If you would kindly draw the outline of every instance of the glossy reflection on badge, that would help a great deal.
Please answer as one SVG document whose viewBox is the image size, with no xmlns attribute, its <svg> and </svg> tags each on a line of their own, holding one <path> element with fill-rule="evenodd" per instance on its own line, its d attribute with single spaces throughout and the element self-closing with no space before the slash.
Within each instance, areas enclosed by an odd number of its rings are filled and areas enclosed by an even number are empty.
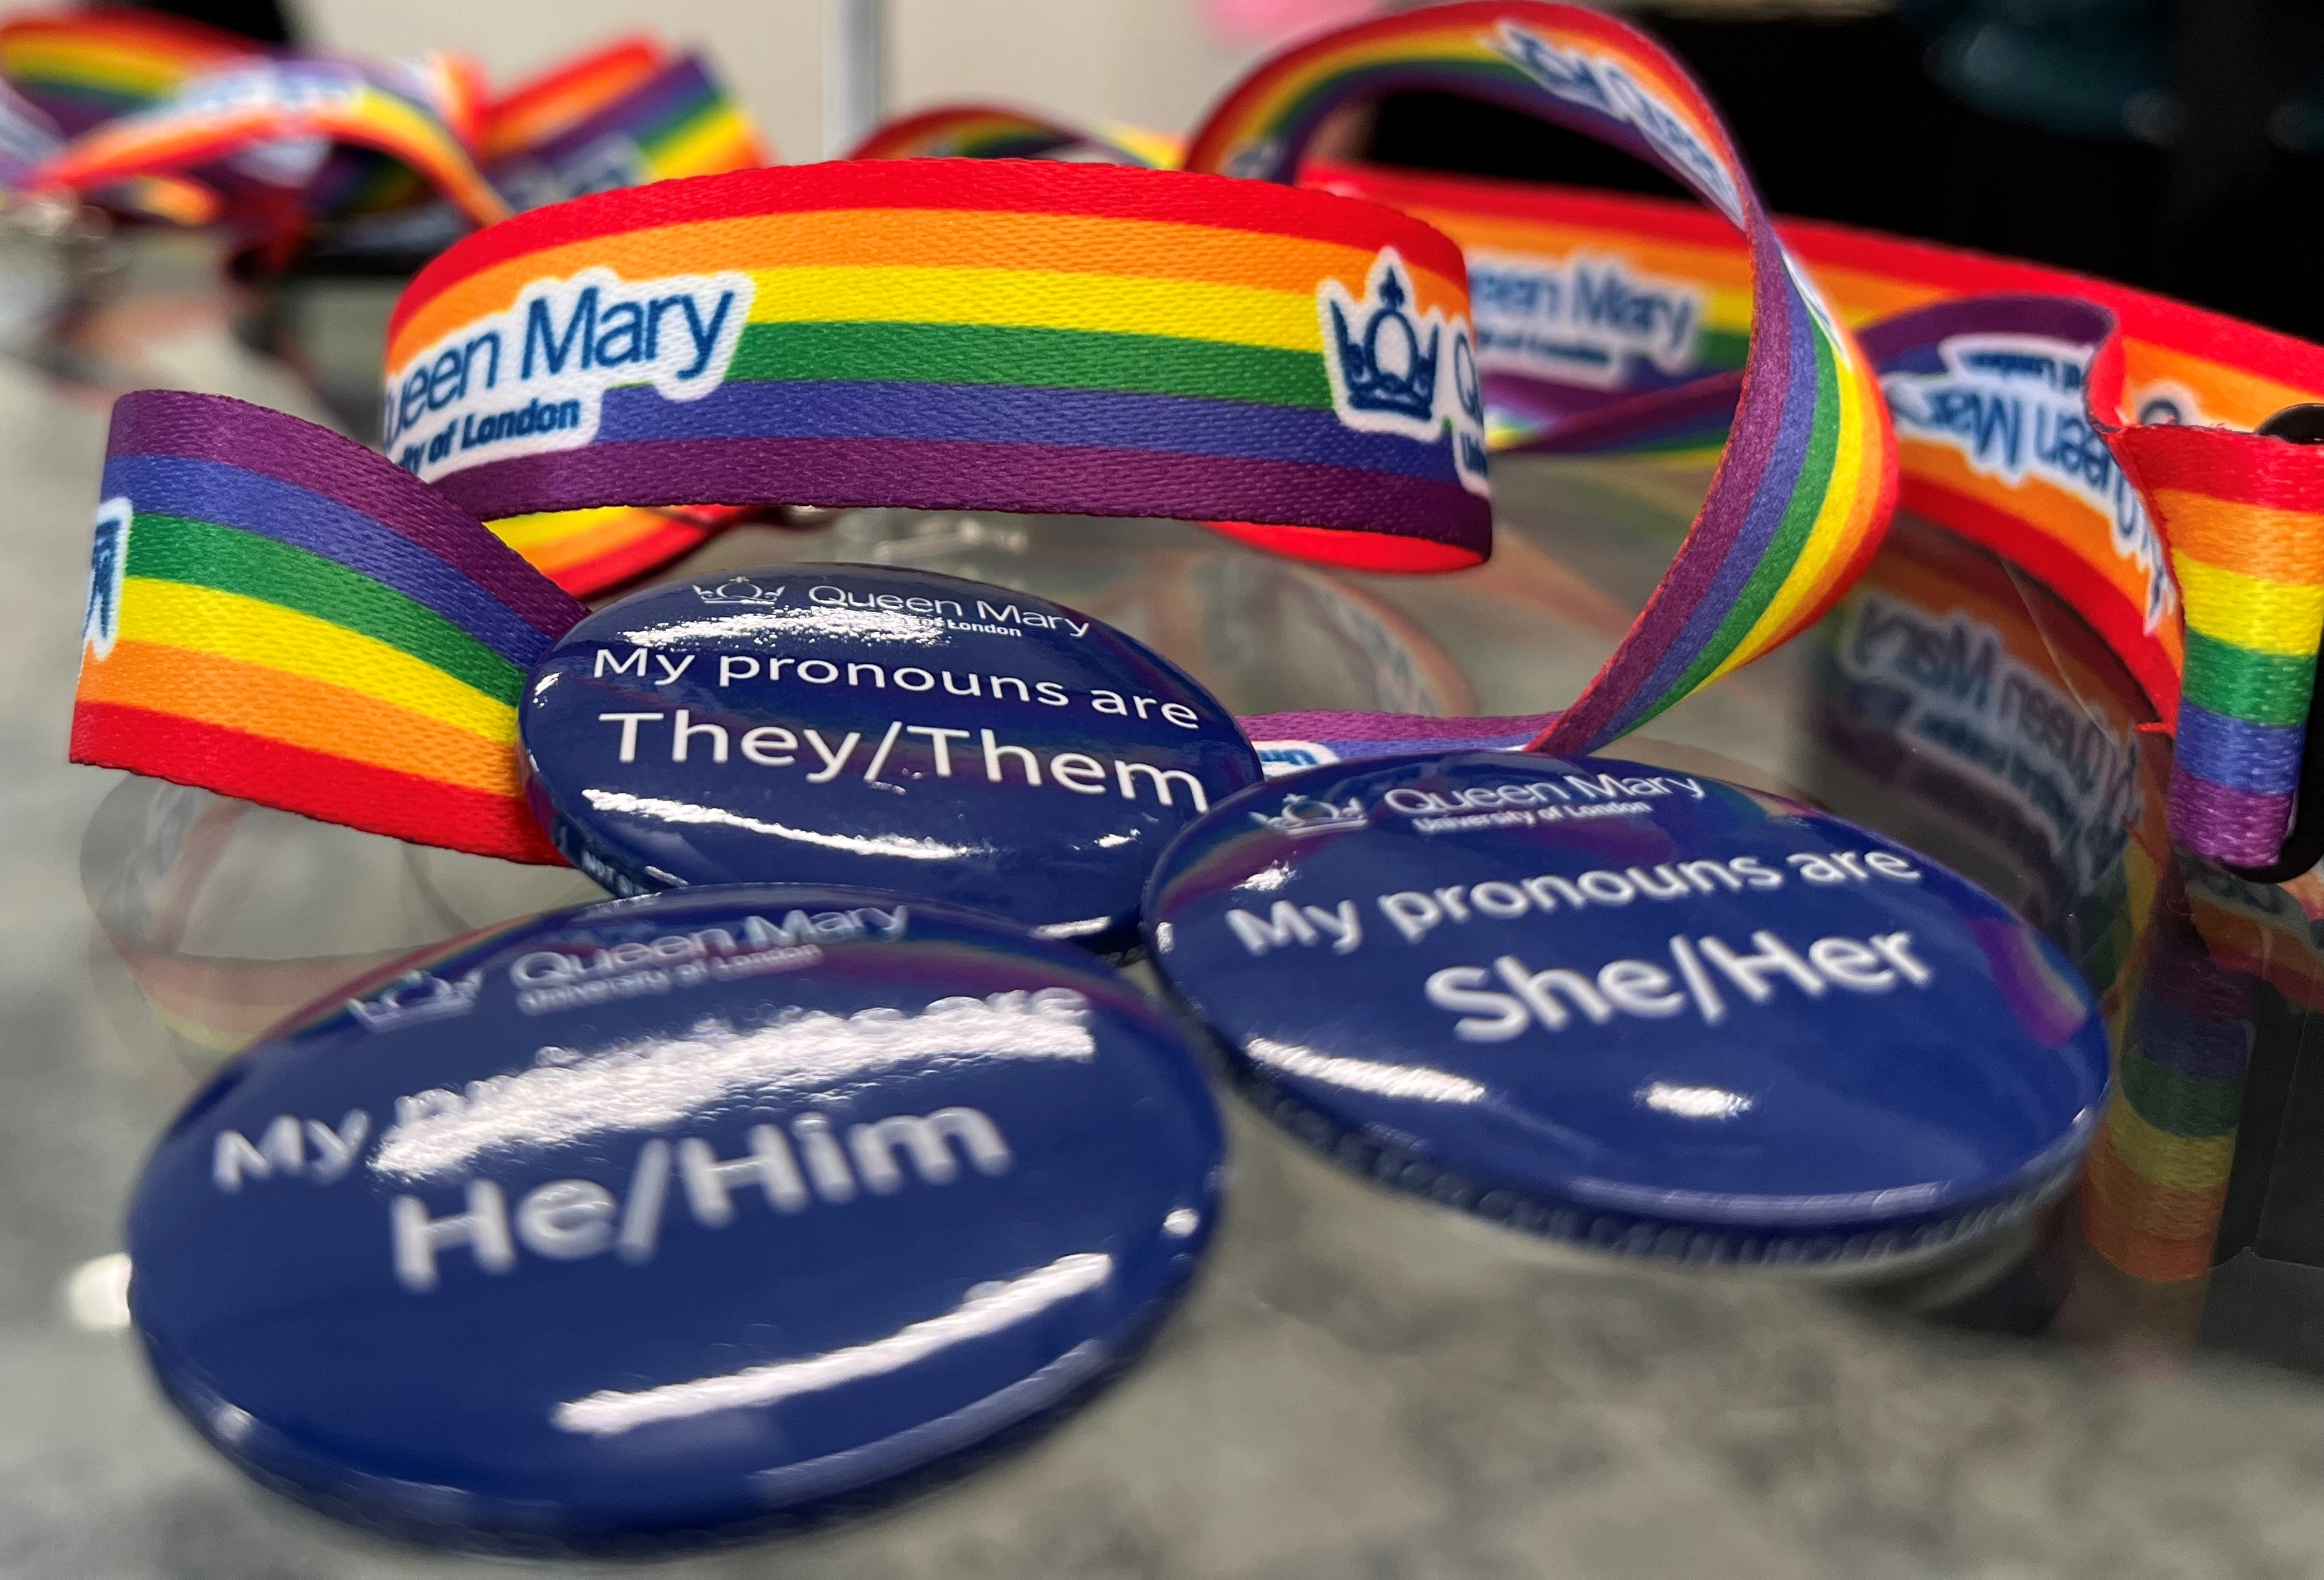
<svg viewBox="0 0 2324 1580">
<path fill-rule="evenodd" d="M 853 892 L 742 887 L 622 901 L 529 920 L 417 956 L 285 1028 L 227 1067 L 162 1137 L 134 1193 L 128 1226 L 133 1317 L 167 1394 L 210 1441 L 257 1478 L 339 1517 L 420 1540 L 511 1550 L 616 1548 L 737 1533 L 858 1500 L 1053 1411 L 1131 1356 L 1187 1283 L 1216 1217 L 1222 1137 L 1193 1052 L 1144 998 L 1078 950 L 954 908 Z"/>
<path fill-rule="evenodd" d="M 1264 1106 L 1297 1133 L 1386 1181 L 1563 1242 L 1697 1262 L 1889 1266 L 2021 1219 L 2064 1186 L 2089 1135 L 2108 1081 L 2106 1032 L 2090 993 L 2053 947 L 1990 896 L 1913 851 L 1783 799 L 1628 762 L 1484 752 L 1318 767 L 1236 796 L 1176 843 L 1154 874 L 1146 913 L 1157 966 L 1218 1036 Z"/>
<path fill-rule="evenodd" d="M 1230 714 L 1176 665 L 1102 623 L 1041 598 L 928 572 L 870 566 L 797 564 L 752 576 L 705 577 L 650 589 L 593 615 L 567 634 L 536 670 L 520 713 L 535 810 L 562 851 L 590 874 L 623 893 L 716 882 L 798 882 L 872 886 L 968 904 L 1100 950 L 1133 943 L 1139 886 L 1163 845 L 1213 803 L 1261 777 L 1254 752 Z"/>
</svg>

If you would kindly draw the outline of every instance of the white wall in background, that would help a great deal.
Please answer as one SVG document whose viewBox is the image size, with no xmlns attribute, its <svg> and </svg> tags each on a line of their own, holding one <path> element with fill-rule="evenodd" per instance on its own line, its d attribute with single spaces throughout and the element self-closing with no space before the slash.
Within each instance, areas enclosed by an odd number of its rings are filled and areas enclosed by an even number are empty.
<svg viewBox="0 0 2324 1580">
<path fill-rule="evenodd" d="M 822 0 L 293 0 L 316 42 L 364 52 L 409 55 L 440 47 L 466 51 L 482 59 L 497 84 L 628 31 L 651 31 L 677 43 L 703 45 L 786 162 L 816 158 L 821 153 Z"/>
<path fill-rule="evenodd" d="M 888 104 L 898 110 L 959 97 L 997 99 L 1074 118 L 1113 117 L 1183 131 L 1249 59 L 1208 39 L 1196 19 L 1197 0 L 888 0 Z M 788 162 L 821 154 L 825 0 L 296 0 L 318 41 L 367 52 L 410 55 L 432 47 L 456 48 L 478 55 L 499 82 L 626 30 L 650 28 L 676 41 L 703 43 Z"/>
<path fill-rule="evenodd" d="M 1176 133 L 1185 131 L 1251 58 L 1213 41 L 1200 24 L 1195 0 L 890 0 L 890 105 L 901 110 L 962 97 L 992 99 L 1080 121 L 1111 117 Z"/>
</svg>

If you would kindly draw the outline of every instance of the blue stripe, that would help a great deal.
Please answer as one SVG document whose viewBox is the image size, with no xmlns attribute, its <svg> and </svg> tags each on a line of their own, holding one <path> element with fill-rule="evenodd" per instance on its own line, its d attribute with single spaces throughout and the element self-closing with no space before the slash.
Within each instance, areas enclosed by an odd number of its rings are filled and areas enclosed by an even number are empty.
<svg viewBox="0 0 2324 1580">
<path fill-rule="evenodd" d="M 445 561 L 351 507 L 277 478 L 210 461 L 150 454 L 115 457 L 105 467 L 105 495 L 127 495 L 134 511 L 181 516 L 252 532 L 315 554 L 382 583 L 440 615 L 521 669 L 529 670 L 551 641 Z"/>
<path fill-rule="evenodd" d="M 2246 1072 L 2254 1045 L 2255 1029 L 2249 1021 L 2200 1021 L 2153 997 L 2144 994 L 2134 1011 L 2131 1040 L 2137 1052 L 2152 1063 L 2190 1078 L 2213 1079 L 2240 1078 Z"/>
<path fill-rule="evenodd" d="M 2173 744 L 2177 767 L 2212 783 L 2251 793 L 2274 795 L 2289 793 L 2297 782 L 2304 731 L 2303 725 L 2261 725 L 2209 710 L 2182 699 Z"/>
<path fill-rule="evenodd" d="M 731 383 L 698 400 L 672 403 L 644 385 L 615 389 L 605 395 L 597 442 L 674 439 L 914 439 L 1073 446 L 1305 463 L 1458 484 L 1448 438 L 1429 441 L 1351 430 L 1333 412 L 1194 397 L 1095 391 L 893 382 L 782 381 Z"/>
</svg>

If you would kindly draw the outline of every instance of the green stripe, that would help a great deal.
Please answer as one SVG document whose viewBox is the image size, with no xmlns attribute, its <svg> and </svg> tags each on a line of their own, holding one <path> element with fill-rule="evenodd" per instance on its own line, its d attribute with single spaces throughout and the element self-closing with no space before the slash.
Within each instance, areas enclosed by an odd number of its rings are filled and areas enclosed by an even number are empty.
<svg viewBox="0 0 2324 1580">
<path fill-rule="evenodd" d="M 124 575 L 210 588 L 292 609 L 387 644 L 512 707 L 520 701 L 524 675 L 518 668 L 434 612 L 380 583 L 307 550 L 237 529 L 171 515 L 140 513 L 134 518 Z"/>
<path fill-rule="evenodd" d="M 1321 356 L 1311 353 L 1154 336 L 1010 327 L 904 323 L 842 322 L 751 325 L 743 335 L 728 378 L 763 381 L 820 380 L 896 381 L 1100 390 L 1210 398 L 1317 410 L 1331 410 L 1332 395 Z"/>
<path fill-rule="evenodd" d="M 2139 1115 L 2164 1133 L 2185 1138 L 2216 1137 L 2234 1132 L 2238 1123 L 2243 1086 L 2241 1080 L 2191 1078 L 2132 1052 L 2120 1060 L 2120 1075 L 2125 1095 Z"/>
<path fill-rule="evenodd" d="M 702 94 L 668 107 L 659 120 L 635 130 L 632 138 L 650 156 L 667 143 L 693 131 L 700 123 L 719 112 L 724 106 L 724 102 L 715 90 L 706 89 Z"/>
<path fill-rule="evenodd" d="M 2117 862 L 2102 882 L 2102 892 L 2088 902 L 2091 915 L 2103 919 L 2102 925 L 2094 928 L 2080 966 L 2086 980 L 2100 992 L 2112 988 L 2131 956 L 2135 938 L 2127 910 L 2127 899 L 2122 892 L 2121 864 Z"/>
<path fill-rule="evenodd" d="M 2189 698 L 2206 709 L 2258 725 L 2294 725 L 2305 720 L 2316 673 L 2316 655 L 2287 656 L 2246 650 L 2209 637 L 2190 627 L 2187 631 L 2183 690 Z"/>
<path fill-rule="evenodd" d="M 1708 643 L 1679 679 L 1637 722 L 1652 716 L 1700 685 L 1748 633 L 1763 614 L 1797 561 L 1827 496 L 1837 457 L 1840 403 L 1836 365 L 1825 337 L 1818 330 L 1812 337 L 1816 360 L 1816 397 L 1809 447 L 1782 521 L 1738 598 Z"/>
<path fill-rule="evenodd" d="M 1747 332 L 1705 330 L 1698 337 L 1694 356 L 1695 366 L 1702 371 L 1732 370 L 1744 366 L 1750 341 Z"/>
</svg>

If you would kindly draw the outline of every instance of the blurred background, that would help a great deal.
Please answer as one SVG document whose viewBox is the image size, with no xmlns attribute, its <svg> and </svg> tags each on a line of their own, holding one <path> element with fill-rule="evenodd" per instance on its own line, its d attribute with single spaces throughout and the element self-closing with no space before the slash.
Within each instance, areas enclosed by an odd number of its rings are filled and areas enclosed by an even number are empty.
<svg viewBox="0 0 2324 1580">
<path fill-rule="evenodd" d="M 2074 268 L 2178 296 L 2310 337 L 2324 337 L 2324 306 L 2306 282 L 2324 211 L 2324 9 L 2308 0 L 1617 0 L 1604 6 L 1644 19 L 1695 69 L 1725 111 L 1776 211 L 1867 225 Z M 1076 123 L 1111 119 L 1180 131 L 1257 56 L 1302 32 L 1391 7 L 1380 0 L 661 0 L 647 19 L 631 0 L 565 0 L 554 6 L 450 0 L 179 0 L 158 7 L 275 40 L 291 37 L 383 56 L 466 50 L 506 81 L 646 21 L 672 40 L 713 43 L 718 66 L 786 162 L 835 153 L 881 117 L 965 96 L 1043 111 Z M 1413 96 L 1385 104 L 1348 151 L 1397 163 L 1655 190 L 1660 180 L 1624 157 L 1527 119 L 1473 105 Z"/>
</svg>

